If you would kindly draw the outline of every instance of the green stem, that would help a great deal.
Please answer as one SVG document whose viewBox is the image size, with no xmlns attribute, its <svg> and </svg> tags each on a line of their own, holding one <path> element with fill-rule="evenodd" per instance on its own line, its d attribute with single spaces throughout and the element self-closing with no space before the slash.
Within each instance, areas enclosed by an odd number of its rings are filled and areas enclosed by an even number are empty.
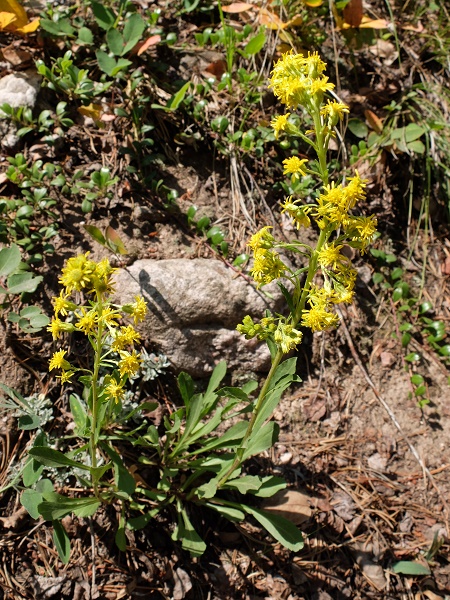
<svg viewBox="0 0 450 600">
<path fill-rule="evenodd" d="M 271 368 L 257 399 L 252 415 L 241 443 L 238 450 L 236 451 L 236 455 L 232 465 L 222 478 L 219 480 L 218 487 L 219 488 L 227 481 L 232 474 L 240 465 L 242 452 L 245 448 L 248 440 L 252 434 L 258 416 L 264 401 L 266 395 L 269 389 L 272 378 L 283 356 L 283 352 L 278 348 L 277 352 L 273 360 Z"/>
<path fill-rule="evenodd" d="M 316 150 L 318 158 L 320 175 L 322 179 L 324 186 L 328 184 L 327 152 L 327 145 L 325 141 L 323 127 L 320 116 L 320 110 L 318 109 L 313 112 L 314 127 L 316 134 Z"/>
<path fill-rule="evenodd" d="M 90 447 L 91 465 L 93 468 L 97 468 L 97 425 L 99 408 L 98 395 L 98 381 L 102 348 L 103 325 L 101 321 L 99 324 L 97 333 L 95 337 L 94 358 L 94 369 L 91 382 L 92 394 L 92 409 L 91 407 L 92 418 L 90 438 L 89 449 Z M 98 483 L 97 478 L 91 475 L 91 479 L 95 495 L 98 497 Z M 101 295 L 97 293 L 97 298 L 100 314 L 102 309 L 102 302 Z"/>
</svg>

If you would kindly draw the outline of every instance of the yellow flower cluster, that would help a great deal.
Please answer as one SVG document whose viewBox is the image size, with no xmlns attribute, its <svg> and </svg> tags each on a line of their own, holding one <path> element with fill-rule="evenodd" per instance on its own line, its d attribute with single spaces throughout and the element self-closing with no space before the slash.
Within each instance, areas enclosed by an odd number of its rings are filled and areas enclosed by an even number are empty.
<svg viewBox="0 0 450 600">
<path fill-rule="evenodd" d="M 292 294 L 280 284 L 289 304 L 290 314 L 287 318 L 280 316 L 275 319 L 268 317 L 255 324 L 249 316 L 236 328 L 248 338 L 271 339 L 282 353 L 287 353 L 301 343 L 302 335 L 296 328 L 299 324 L 316 332 L 337 326 L 338 317 L 333 311 L 333 306 L 339 303 L 352 303 L 356 272 L 344 250 L 345 244 L 364 252 L 376 232 L 376 217 L 355 216 L 350 213 L 360 201 L 365 200 L 367 180 L 361 178 L 358 171 L 344 183 L 328 182 L 327 152 L 333 130 L 349 111 L 348 105 L 332 100 L 324 102 L 326 93 L 334 88 L 324 73 L 326 65 L 316 53 L 305 56 L 288 52 L 274 65 L 269 84 L 276 97 L 292 111 L 302 104 L 313 120 L 314 130 L 301 133 L 291 118 L 291 112 L 275 117 L 271 122 L 276 138 L 282 133 L 300 137 L 316 151 L 317 161 L 307 168 L 308 161 L 295 155 L 283 160 L 284 172 L 294 183 L 307 175 L 320 175 L 323 187 L 314 201 L 303 204 L 289 196 L 282 204 L 282 212 L 289 215 L 297 229 L 310 226 L 313 218 L 321 232 L 315 248 L 297 241 L 286 243 L 275 240 L 270 227 L 264 227 L 253 235 L 248 245 L 253 251 L 254 261 L 251 274 L 259 287 L 277 279 L 284 278 L 289 281 Z M 309 265 L 294 272 L 283 263 L 277 251 L 286 247 L 309 257 Z M 314 278 L 320 269 L 324 286 L 320 288 L 314 284 Z M 307 272 L 306 283 L 302 285 L 299 276 L 301 272 Z M 312 132 L 315 138 L 307 137 Z"/>
<path fill-rule="evenodd" d="M 91 260 L 88 253 L 69 259 L 63 269 L 60 281 L 64 287 L 59 296 L 52 299 L 55 315 L 48 328 L 55 340 L 60 338 L 61 333 L 79 331 L 86 335 L 96 351 L 103 353 L 98 358 L 99 364 L 112 353 L 118 353 L 119 359 L 109 358 L 109 362 L 116 362 L 121 381 L 108 376 L 104 391 L 107 397 L 117 402 L 123 397 L 126 380 L 136 374 L 141 364 L 140 356 L 134 349 L 134 344 L 140 341 L 140 334 L 131 324 L 119 326 L 119 321 L 122 317 L 122 312 L 131 317 L 136 325 L 144 320 L 147 312 L 147 305 L 143 297 L 137 295 L 132 303 L 121 306 L 112 305 L 108 297 L 113 292 L 113 283 L 112 276 L 115 270 L 106 258 L 98 262 Z M 49 370 L 57 369 L 61 370 L 60 378 L 62 383 L 69 381 L 78 370 L 65 359 L 66 350 L 60 349 L 54 353 L 50 361 Z M 94 299 L 90 300 L 88 305 L 79 305 L 70 299 L 74 291 L 94 294 Z M 68 322 L 61 320 L 60 316 L 70 318 Z M 107 344 L 107 338 L 112 339 L 111 343 Z"/>
<path fill-rule="evenodd" d="M 334 88 L 334 84 L 328 82 L 328 77 L 323 75 L 326 65 L 320 58 L 317 53 L 309 54 L 306 58 L 302 55 L 289 52 L 284 54 L 280 60 L 276 63 L 272 72 L 270 80 L 270 85 L 276 97 L 284 104 L 291 108 L 296 108 L 301 104 L 311 111 L 315 105 L 321 104 L 325 92 L 330 91 Z"/>
</svg>

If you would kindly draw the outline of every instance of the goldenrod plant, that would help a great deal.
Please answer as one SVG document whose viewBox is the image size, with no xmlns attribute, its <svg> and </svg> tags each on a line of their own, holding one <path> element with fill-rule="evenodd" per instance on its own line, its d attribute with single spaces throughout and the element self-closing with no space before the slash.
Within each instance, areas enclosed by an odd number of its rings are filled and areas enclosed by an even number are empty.
<svg viewBox="0 0 450 600">
<path fill-rule="evenodd" d="M 274 538 L 295 552 L 303 547 L 302 533 L 289 520 L 259 509 L 253 497 L 270 497 L 287 485 L 279 476 L 243 474 L 242 464 L 249 458 L 269 449 L 276 441 L 280 427 L 271 418 L 283 392 L 296 380 L 296 357 L 282 360 L 302 342 L 302 327 L 320 332 L 338 325 L 335 304 L 352 302 L 356 272 L 342 250 L 345 244 L 364 252 L 375 231 L 376 221 L 373 217 L 354 216 L 350 212 L 365 196 L 365 182 L 357 173 L 346 182 L 329 181 L 326 152 L 335 127 L 349 109 L 343 104 L 325 98 L 333 86 L 324 74 L 325 65 L 318 55 L 285 54 L 273 70 L 270 84 L 276 96 L 293 112 L 303 105 L 315 124 L 312 131 L 301 132 L 287 113 L 271 121 L 276 134 L 298 135 L 316 150 L 317 162 L 293 156 L 284 162 L 285 173 L 294 179 L 314 174 L 321 184 L 314 202 L 303 204 L 289 196 L 281 206 L 298 228 L 316 226 L 319 234 L 315 248 L 295 241 L 287 243 L 277 241 L 268 226 L 254 234 L 249 243 L 255 257 L 251 274 L 259 287 L 278 280 L 289 307 L 288 316 L 267 314 L 257 323 L 248 315 L 237 329 L 247 337 L 267 341 L 273 358 L 270 371 L 256 398 L 257 381 L 250 381 L 241 387 L 219 387 L 227 372 L 224 361 L 215 366 L 205 393 L 197 393 L 192 377 L 182 372 L 177 379 L 183 404 L 164 418 L 159 428 L 143 419 L 139 427 L 129 428 L 120 415 L 127 381 L 138 374 L 141 358 L 135 347 L 140 337 L 134 326 L 146 317 L 146 300 L 137 296 L 132 303 L 120 307 L 111 302 L 114 270 L 106 259 L 96 263 L 88 253 L 69 259 L 60 278 L 64 290 L 54 299 L 55 315 L 49 327 L 55 341 L 61 342 L 65 333 L 78 332 L 86 336 L 92 349 L 90 365 L 77 366 L 62 346 L 56 350 L 50 362 L 50 370 L 56 370 L 62 383 L 77 381 L 85 386 L 84 405 L 75 394 L 70 399 L 76 434 L 84 443 L 65 454 L 41 442 L 30 449 L 31 459 L 42 466 L 25 472 L 22 502 L 33 516 L 53 521 L 55 542 L 62 559 L 68 561 L 68 538 L 59 520 L 71 512 L 80 517 L 92 515 L 102 503 L 121 508 L 116 538 L 119 549 L 126 550 L 125 526 L 133 530 L 145 527 L 164 508 L 175 512 L 178 520 L 171 537 L 194 556 L 200 556 L 206 547 L 192 522 L 196 506 L 209 509 L 232 521 L 239 521 L 251 514 Z M 78 481 L 94 495 L 66 498 L 54 492 L 51 481 L 40 479 L 43 467 L 72 467 L 90 474 L 89 482 L 78 474 Z M 282 258 L 285 251 L 301 253 L 306 266 L 293 270 Z M 125 464 L 120 453 L 125 444 L 138 453 L 133 469 Z M 155 403 L 143 402 L 134 412 L 155 409 Z M 76 460 L 88 450 L 88 461 Z M 123 314 L 134 321 L 123 325 Z M 148 469 L 158 473 L 148 480 Z M 136 455 L 127 451 L 129 462 Z"/>
</svg>

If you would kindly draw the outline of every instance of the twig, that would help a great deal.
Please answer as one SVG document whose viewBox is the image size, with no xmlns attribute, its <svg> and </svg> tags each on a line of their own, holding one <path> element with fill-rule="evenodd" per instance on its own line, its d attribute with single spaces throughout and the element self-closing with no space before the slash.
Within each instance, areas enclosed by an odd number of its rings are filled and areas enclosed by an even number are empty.
<svg viewBox="0 0 450 600">
<path fill-rule="evenodd" d="M 435 482 L 433 476 L 420 457 L 417 450 L 401 427 L 393 411 L 378 391 L 371 379 L 358 354 L 342 314 L 341 310 L 337 307 L 336 309 L 339 315 L 342 327 L 353 358 L 363 374 L 367 382 L 377 399 L 386 411 L 397 429 L 403 438 L 417 462 L 437 493 L 442 503 L 445 514 L 447 536 L 449 532 L 449 516 L 450 514 L 449 507 L 441 491 Z"/>
<path fill-rule="evenodd" d="M 95 535 L 93 527 L 93 520 L 90 516 L 89 520 L 91 539 L 91 558 L 92 566 L 91 589 L 91 598 L 94 598 L 94 594 L 96 585 L 96 575 L 95 552 Z"/>
</svg>

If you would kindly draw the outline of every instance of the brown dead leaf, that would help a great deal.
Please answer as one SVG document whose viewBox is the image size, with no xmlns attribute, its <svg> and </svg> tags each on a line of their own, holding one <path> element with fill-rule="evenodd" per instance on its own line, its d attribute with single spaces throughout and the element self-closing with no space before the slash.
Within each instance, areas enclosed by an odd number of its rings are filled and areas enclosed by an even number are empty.
<svg viewBox="0 0 450 600">
<path fill-rule="evenodd" d="M 7 517 L 0 517 L 0 522 L 5 529 L 15 529 L 18 525 L 28 513 L 24 507 L 20 507 L 16 512 L 11 515 Z"/>
<path fill-rule="evenodd" d="M 310 497 L 303 493 L 295 490 L 281 490 L 263 503 L 263 509 L 287 519 L 296 525 L 300 525 L 309 519 L 312 513 Z"/>
<path fill-rule="evenodd" d="M 175 583 L 172 596 L 174 600 L 183 600 L 188 592 L 192 589 L 193 585 L 189 576 L 187 572 L 180 568 L 177 568 L 173 574 Z"/>
<path fill-rule="evenodd" d="M 30 52 L 17 48 L 12 45 L 2 48 L 2 53 L 5 60 L 14 66 L 21 67 L 31 62 L 32 56 Z"/>
<path fill-rule="evenodd" d="M 139 48 L 137 51 L 137 55 L 139 56 L 143 54 L 148 48 L 157 44 L 161 41 L 161 36 L 157 34 L 158 35 L 153 35 L 151 36 L 140 45 L 139 44 Z"/>
<path fill-rule="evenodd" d="M 368 17 L 364 16 L 360 25 L 360 28 L 384 29 L 388 28 L 388 22 L 384 19 L 377 19 L 373 20 Z"/>
<path fill-rule="evenodd" d="M 363 5 L 362 0 L 352 0 L 344 7 L 343 13 L 344 21 L 352 27 L 359 27 L 361 23 L 363 16 Z"/>
<path fill-rule="evenodd" d="M 302 411 L 305 419 L 312 422 L 316 422 L 323 418 L 326 414 L 327 410 L 326 406 L 326 402 L 324 398 L 315 398 L 311 396 L 304 401 L 302 405 Z"/>
<path fill-rule="evenodd" d="M 222 6 L 222 11 L 226 13 L 236 14 L 250 10 L 254 9 L 256 7 L 253 5 L 248 3 L 240 2 L 235 2 L 228 5 L 226 5 Z"/>
<path fill-rule="evenodd" d="M 338 491 L 333 494 L 331 502 L 334 511 L 339 516 L 346 521 L 350 521 L 354 518 L 355 514 L 356 507 L 350 495 L 343 491 Z"/>
<path fill-rule="evenodd" d="M 443 275 L 450 275 L 450 256 L 447 256 L 444 262 L 441 266 L 441 271 Z"/>
<path fill-rule="evenodd" d="M 373 111 L 369 110 L 365 110 L 364 113 L 366 119 L 369 125 L 377 134 L 381 134 L 381 133 L 383 129 L 383 123 L 382 121 Z"/>
<path fill-rule="evenodd" d="M 412 25 L 408 25 L 402 26 L 402 29 L 419 33 L 421 33 L 424 31 L 424 27 L 420 20 L 416 26 Z"/>
<path fill-rule="evenodd" d="M 261 8 L 259 12 L 259 20 L 260 24 L 265 26 L 270 29 L 275 30 L 282 30 L 286 28 L 287 24 L 282 21 L 279 16 L 266 8 Z"/>
<path fill-rule="evenodd" d="M 225 60 L 220 59 L 210 63 L 204 70 L 208 73 L 212 75 L 217 79 L 220 80 L 223 75 L 227 69 L 227 64 Z"/>
</svg>

